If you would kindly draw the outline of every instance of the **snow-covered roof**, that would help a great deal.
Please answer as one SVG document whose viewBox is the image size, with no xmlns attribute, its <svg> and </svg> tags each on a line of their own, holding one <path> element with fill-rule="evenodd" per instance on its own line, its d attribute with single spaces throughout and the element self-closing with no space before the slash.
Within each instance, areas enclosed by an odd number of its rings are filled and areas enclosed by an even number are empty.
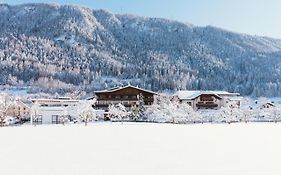
<svg viewBox="0 0 281 175">
<path fill-rule="evenodd" d="M 34 99 L 30 100 L 34 103 L 37 102 L 79 102 L 79 100 L 67 99 Z"/>
<path fill-rule="evenodd" d="M 222 95 L 223 97 L 223 95 L 234 96 L 240 96 L 240 94 L 238 93 L 233 93 L 225 91 L 209 91 L 212 92 L 218 95 Z"/>
<path fill-rule="evenodd" d="M 238 97 L 241 94 L 237 93 L 232 93 L 225 91 L 206 91 L 190 90 L 181 90 L 183 91 L 178 91 L 173 95 L 176 96 L 180 99 L 185 100 L 191 100 L 201 95 L 206 94 L 210 94 L 215 96 L 219 98 L 223 98 L 221 96 L 227 95 L 228 96 L 233 96 Z M 231 97 L 233 98 L 235 97 Z"/>
<path fill-rule="evenodd" d="M 264 104 L 263 103 L 262 107 L 269 106 L 275 107 L 275 104 L 270 102 L 268 102 Z"/>
<path fill-rule="evenodd" d="M 152 91 L 140 88 L 135 86 L 129 85 L 125 86 L 115 87 L 114 88 L 108 89 L 107 90 L 95 91 L 95 93 L 99 93 L 114 92 L 119 91 L 119 90 L 131 87 L 132 88 L 140 90 L 148 93 L 157 94 L 157 93 Z"/>
<path fill-rule="evenodd" d="M 229 97 L 227 98 L 231 101 L 242 101 L 243 99 L 243 97 L 239 96 L 235 97 Z"/>
<path fill-rule="evenodd" d="M 18 99 L 18 100 L 15 101 L 10 104 L 11 106 L 16 105 L 20 105 L 20 104 L 26 107 L 26 108 L 30 108 L 31 107 L 27 105 L 29 104 L 27 104 L 22 101 Z"/>
<path fill-rule="evenodd" d="M 201 91 L 189 91 L 185 90 L 187 91 L 178 91 L 173 95 L 176 96 L 180 99 L 184 99 L 188 100 L 189 99 L 193 99 L 199 96 L 200 94 L 201 96 Z"/>
</svg>

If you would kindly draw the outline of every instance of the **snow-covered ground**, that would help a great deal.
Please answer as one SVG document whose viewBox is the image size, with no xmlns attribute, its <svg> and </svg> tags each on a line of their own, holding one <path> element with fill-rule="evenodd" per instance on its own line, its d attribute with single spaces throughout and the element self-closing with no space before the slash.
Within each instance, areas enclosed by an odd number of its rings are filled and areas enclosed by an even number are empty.
<svg viewBox="0 0 281 175">
<path fill-rule="evenodd" d="M 39 175 L 110 175 L 114 174 L 121 175 L 184 175 L 188 174 L 197 175 L 243 175 L 241 174 L 269 175 L 280 174 L 281 170 L 281 124 L 269 123 L 212 124 L 179 125 L 165 124 L 133 123 L 103 123 L 90 124 L 86 127 L 83 125 L 69 125 L 65 126 L 59 125 L 30 126 L 10 127 L 0 128 L 0 170 L 1 174 L 10 175 Z"/>
</svg>

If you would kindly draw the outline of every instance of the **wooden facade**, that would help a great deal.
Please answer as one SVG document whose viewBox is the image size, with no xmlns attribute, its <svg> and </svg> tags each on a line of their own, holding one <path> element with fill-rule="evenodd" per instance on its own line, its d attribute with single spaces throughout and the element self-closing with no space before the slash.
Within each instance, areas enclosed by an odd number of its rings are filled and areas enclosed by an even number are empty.
<svg viewBox="0 0 281 175">
<path fill-rule="evenodd" d="M 11 104 L 8 108 L 7 111 L 7 115 L 10 116 L 16 117 L 19 118 L 28 118 L 30 115 L 30 107 L 24 103 L 20 100 L 16 99 L 18 100 L 16 100 L 12 103 Z"/>
<path fill-rule="evenodd" d="M 199 95 L 196 99 L 193 99 L 197 101 L 196 105 L 195 103 L 197 109 L 215 109 L 221 107 L 221 105 L 220 101 L 222 98 L 214 94 L 203 94 Z"/>
<path fill-rule="evenodd" d="M 128 85 L 129 86 L 113 88 L 108 90 L 98 91 L 95 92 L 96 97 L 97 101 L 95 105 L 96 108 L 102 109 L 108 108 L 109 105 L 113 104 L 117 104 L 121 103 L 122 104 L 126 107 L 130 107 L 138 104 L 140 94 L 141 96 L 142 94 L 145 105 L 151 105 L 154 101 L 154 95 L 157 95 L 157 93 L 147 90 L 142 89 L 134 86 Z"/>
<path fill-rule="evenodd" d="M 225 106 L 234 107 L 240 107 L 240 102 L 242 99 L 239 93 L 232 93 L 224 91 L 178 91 L 174 96 L 174 98 L 179 100 L 179 102 L 189 104 L 194 110 L 207 109 L 220 109 L 222 106 L 227 107 Z"/>
</svg>

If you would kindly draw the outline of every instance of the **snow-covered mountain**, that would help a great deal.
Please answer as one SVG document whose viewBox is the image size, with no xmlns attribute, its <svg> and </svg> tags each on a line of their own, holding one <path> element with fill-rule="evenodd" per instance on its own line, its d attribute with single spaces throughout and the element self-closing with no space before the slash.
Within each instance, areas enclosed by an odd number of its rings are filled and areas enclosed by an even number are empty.
<svg viewBox="0 0 281 175">
<path fill-rule="evenodd" d="M 156 18 L 147 18 L 130 15 L 113 14 L 103 10 L 97 10 L 76 6 L 49 4 L 26 4 L 13 6 L 2 4 L 0 8 L 0 83 L 14 85 L 29 85 L 36 86 L 45 91 L 66 91 L 81 88 L 89 92 L 95 90 L 117 85 L 129 83 L 157 91 L 166 90 L 193 89 L 228 90 L 242 93 L 243 95 L 272 96 L 281 96 L 281 40 L 235 33 L 210 26 L 200 27 L 171 20 Z"/>
</svg>

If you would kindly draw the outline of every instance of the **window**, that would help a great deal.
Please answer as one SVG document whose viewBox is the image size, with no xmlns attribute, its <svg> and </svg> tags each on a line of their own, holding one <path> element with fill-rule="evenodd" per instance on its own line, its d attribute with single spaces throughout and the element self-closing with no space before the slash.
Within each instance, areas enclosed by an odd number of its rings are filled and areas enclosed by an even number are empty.
<svg viewBox="0 0 281 175">
<path fill-rule="evenodd" d="M 104 95 L 100 95 L 99 98 L 101 99 L 105 99 L 107 97 Z"/>
<path fill-rule="evenodd" d="M 48 106 L 56 107 L 60 107 L 62 105 L 60 104 L 53 104 Z"/>
<path fill-rule="evenodd" d="M 71 120 L 71 116 L 69 115 L 52 115 L 52 124 L 62 124 L 63 122 L 64 119 L 64 123 L 65 123 Z"/>
<path fill-rule="evenodd" d="M 52 124 L 59 124 L 60 123 L 59 119 L 60 119 L 59 115 L 52 115 Z"/>
<path fill-rule="evenodd" d="M 200 101 L 213 101 L 213 97 L 208 95 L 201 95 L 200 97 Z"/>
<path fill-rule="evenodd" d="M 136 100 L 137 98 L 137 96 L 130 96 L 131 99 Z"/>
<path fill-rule="evenodd" d="M 37 125 L 40 124 L 42 124 L 42 115 L 37 115 L 36 118 L 33 118 L 33 123 Z"/>
</svg>

